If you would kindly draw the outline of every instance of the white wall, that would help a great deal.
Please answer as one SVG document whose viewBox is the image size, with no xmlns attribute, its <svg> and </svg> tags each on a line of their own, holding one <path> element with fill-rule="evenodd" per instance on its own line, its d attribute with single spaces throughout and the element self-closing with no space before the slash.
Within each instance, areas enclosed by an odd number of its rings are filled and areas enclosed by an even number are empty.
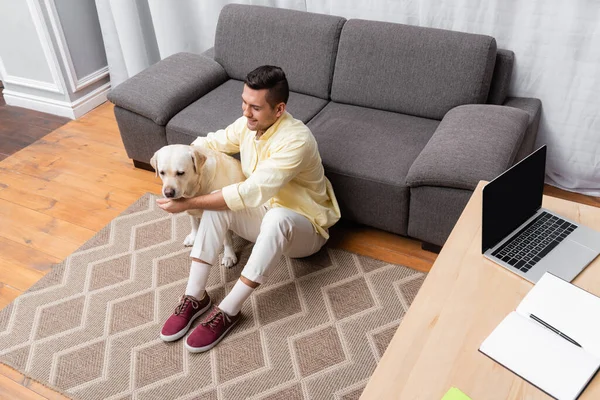
<svg viewBox="0 0 600 400">
<path fill-rule="evenodd" d="M 0 0 L 0 73 L 5 87 L 3 94 L 8 105 L 18 106 L 68 117 L 74 119 L 84 114 L 105 101 L 110 85 L 108 66 L 94 0 Z"/>
</svg>

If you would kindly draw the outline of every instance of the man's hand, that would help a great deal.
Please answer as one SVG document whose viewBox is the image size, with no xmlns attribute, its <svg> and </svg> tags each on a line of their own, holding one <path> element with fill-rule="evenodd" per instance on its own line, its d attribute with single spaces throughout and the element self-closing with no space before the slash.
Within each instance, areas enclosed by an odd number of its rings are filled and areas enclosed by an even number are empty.
<svg viewBox="0 0 600 400">
<path fill-rule="evenodd" d="M 189 203 L 189 199 L 185 198 L 174 199 L 164 198 L 160 198 L 156 200 L 158 205 L 161 209 L 170 213 L 180 213 L 186 211 L 191 208 Z"/>
<path fill-rule="evenodd" d="M 170 213 L 180 213 L 191 209 L 208 210 L 227 210 L 229 209 L 220 190 L 207 195 L 197 196 L 199 197 L 173 199 L 165 198 L 160 198 L 156 200 L 157 203 L 160 208 Z"/>
</svg>

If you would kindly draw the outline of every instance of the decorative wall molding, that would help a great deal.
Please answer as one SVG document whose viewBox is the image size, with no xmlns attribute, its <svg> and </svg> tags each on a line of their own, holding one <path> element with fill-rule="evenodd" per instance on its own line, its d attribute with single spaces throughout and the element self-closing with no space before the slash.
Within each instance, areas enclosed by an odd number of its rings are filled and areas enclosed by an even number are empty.
<svg viewBox="0 0 600 400">
<path fill-rule="evenodd" d="M 11 75 L 2 75 L 7 77 L 2 80 L 6 84 L 10 84 L 42 90 L 47 91 L 58 93 L 63 93 L 58 90 L 56 85 L 52 83 L 24 78 Z"/>
<path fill-rule="evenodd" d="M 3 63 L 2 59 L 0 59 L 0 76 L 5 84 L 12 84 L 26 87 L 48 91 L 58 93 L 63 93 L 58 90 L 57 84 L 44 81 L 35 80 L 27 78 L 11 75 L 7 72 Z"/>
<path fill-rule="evenodd" d="M 75 92 L 82 89 L 104 78 L 109 76 L 109 69 L 108 64 L 102 68 L 97 70 L 86 76 L 76 81 Z"/>
<path fill-rule="evenodd" d="M 109 82 L 89 93 L 79 99 L 71 102 L 49 99 L 44 97 L 21 93 L 11 90 L 4 89 L 3 94 L 5 100 L 8 105 L 22 107 L 38 111 L 66 117 L 72 119 L 76 119 L 85 114 L 106 101 L 108 92 L 111 86 Z"/>
<path fill-rule="evenodd" d="M 100 80 L 109 75 L 108 65 L 105 66 L 82 78 L 78 79 L 76 71 L 58 13 L 55 2 L 55 0 L 43 0 L 48 13 L 49 21 L 54 33 L 56 39 L 56 43 L 66 70 L 67 76 L 71 90 L 74 93 Z"/>
<path fill-rule="evenodd" d="M 53 83 L 38 81 L 9 75 L 5 75 L 5 82 L 23 86 L 31 87 L 57 93 L 64 94 L 66 87 L 60 72 L 60 66 L 55 52 L 52 43 L 51 37 L 47 26 L 45 22 L 40 3 L 35 0 L 26 0 L 36 31 L 53 79 Z"/>
</svg>

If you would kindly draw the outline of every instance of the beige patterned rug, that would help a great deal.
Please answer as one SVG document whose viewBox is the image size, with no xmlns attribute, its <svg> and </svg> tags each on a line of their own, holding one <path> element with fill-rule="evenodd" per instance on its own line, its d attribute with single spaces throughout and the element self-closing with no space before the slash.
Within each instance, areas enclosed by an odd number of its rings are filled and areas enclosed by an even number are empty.
<svg viewBox="0 0 600 400">
<path fill-rule="evenodd" d="M 235 399 L 357 399 L 424 279 L 424 274 L 402 266 L 390 264 L 329 247 L 306 259 L 282 259 L 267 283 L 258 288 L 242 310 L 244 318 L 219 345 L 207 353 L 191 354 L 183 348 L 183 340 L 166 345 L 158 336 L 162 324 L 172 312 L 185 288 L 190 262 L 182 241 L 189 232 L 190 222 L 185 214 L 171 216 L 156 207 L 154 195 L 146 194 L 29 290 L 0 312 L 0 361 L 73 399 Z M 209 292 L 217 304 L 232 287 L 249 255 L 252 245 L 238 238 L 235 245 L 240 261 L 233 269 L 214 267 L 209 278 Z"/>
</svg>

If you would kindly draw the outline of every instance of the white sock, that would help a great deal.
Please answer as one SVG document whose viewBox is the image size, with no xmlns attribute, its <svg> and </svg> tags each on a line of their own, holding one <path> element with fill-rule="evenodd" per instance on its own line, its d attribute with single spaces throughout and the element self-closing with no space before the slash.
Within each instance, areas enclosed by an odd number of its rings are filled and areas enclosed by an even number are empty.
<svg viewBox="0 0 600 400">
<path fill-rule="evenodd" d="M 185 295 L 189 295 L 194 297 L 199 300 L 203 299 L 207 281 L 210 273 L 211 265 L 202 262 L 192 261 L 190 269 L 190 274 L 185 292 Z"/>
<path fill-rule="evenodd" d="M 238 279 L 238 280 L 230 292 L 221 302 L 218 307 L 227 314 L 233 316 L 238 314 L 241 309 L 244 302 L 252 293 L 254 289 L 244 283 Z"/>
</svg>

